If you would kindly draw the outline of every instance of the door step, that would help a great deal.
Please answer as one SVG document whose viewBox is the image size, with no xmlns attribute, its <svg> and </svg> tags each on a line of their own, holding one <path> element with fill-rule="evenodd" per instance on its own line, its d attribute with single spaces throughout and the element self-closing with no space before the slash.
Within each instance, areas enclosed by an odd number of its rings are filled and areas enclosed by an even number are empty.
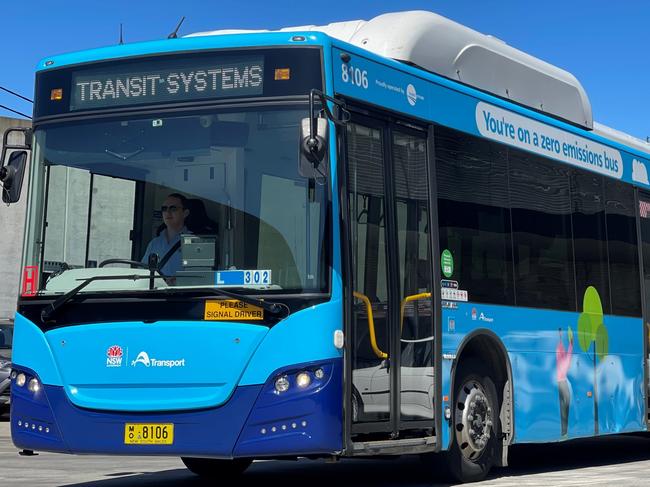
<svg viewBox="0 0 650 487">
<path fill-rule="evenodd" d="M 419 438 L 413 438 L 394 440 L 369 441 L 352 443 L 353 447 L 352 455 L 357 456 L 392 455 L 396 455 L 431 452 L 436 449 L 436 437 L 434 436 Z"/>
</svg>

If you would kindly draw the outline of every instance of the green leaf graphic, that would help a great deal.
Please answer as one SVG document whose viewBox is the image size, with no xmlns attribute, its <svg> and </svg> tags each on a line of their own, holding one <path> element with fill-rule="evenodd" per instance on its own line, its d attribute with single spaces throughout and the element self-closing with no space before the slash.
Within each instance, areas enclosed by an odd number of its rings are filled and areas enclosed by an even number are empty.
<svg viewBox="0 0 650 487">
<path fill-rule="evenodd" d="M 608 333 L 604 322 L 604 318 L 601 300 L 597 291 L 593 286 L 589 286 L 585 292 L 583 300 L 583 310 L 578 319 L 578 341 L 581 349 L 586 352 L 590 349 L 592 341 L 594 344 L 595 358 L 601 361 L 608 352 Z"/>
<path fill-rule="evenodd" d="M 601 323 L 596 333 L 595 342 L 595 347 L 597 359 L 601 362 L 608 353 L 608 333 L 605 325 Z"/>
<path fill-rule="evenodd" d="M 577 327 L 578 342 L 581 349 L 585 352 L 589 350 L 591 343 L 594 339 L 594 336 L 592 330 L 591 318 L 589 314 L 583 313 L 579 316 Z"/>
<path fill-rule="evenodd" d="M 601 301 L 597 290 L 593 286 L 589 286 L 586 290 L 583 300 L 583 312 L 586 313 L 603 316 L 603 311 Z"/>
</svg>

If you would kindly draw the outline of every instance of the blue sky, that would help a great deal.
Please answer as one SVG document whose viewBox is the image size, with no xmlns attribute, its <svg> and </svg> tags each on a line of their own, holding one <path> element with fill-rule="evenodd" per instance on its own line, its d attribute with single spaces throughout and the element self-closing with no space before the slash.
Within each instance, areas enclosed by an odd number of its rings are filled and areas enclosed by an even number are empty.
<svg viewBox="0 0 650 487">
<path fill-rule="evenodd" d="M 115 44 L 118 40 L 119 24 L 123 23 L 126 43 L 165 38 L 183 15 L 187 17 L 180 34 L 223 28 L 275 28 L 292 25 L 321 24 L 342 20 L 367 19 L 384 12 L 419 9 L 433 11 L 481 32 L 496 36 L 510 45 L 569 71 L 581 81 L 590 98 L 595 120 L 643 139 L 650 135 L 650 62 L 650 2 L 639 0 L 616 2 L 600 0 L 547 0 L 543 2 L 475 0 L 386 1 L 382 0 L 331 0 L 324 2 L 313 2 L 243 0 L 235 1 L 164 0 L 154 1 L 113 0 L 103 3 L 77 0 L 21 2 L 8 0 L 2 4 L 2 32 L 0 36 L 0 85 L 32 97 L 35 64 L 45 56 Z M 0 91 L 0 104 L 31 114 L 31 105 Z M 0 109 L 0 116 L 12 116 L 9 112 Z"/>
</svg>

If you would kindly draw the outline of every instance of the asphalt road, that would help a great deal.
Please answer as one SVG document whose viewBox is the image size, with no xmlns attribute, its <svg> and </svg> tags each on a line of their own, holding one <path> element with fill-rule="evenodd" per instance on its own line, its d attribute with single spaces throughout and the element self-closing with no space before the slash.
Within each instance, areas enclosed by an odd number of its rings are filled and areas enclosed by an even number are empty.
<svg viewBox="0 0 650 487">
<path fill-rule="evenodd" d="M 480 486 L 505 487 L 542 486 L 546 487 L 567 486 L 650 486 L 650 436 L 639 435 L 574 441 L 555 445 L 513 447 L 511 451 L 511 467 L 495 470 L 489 480 L 471 485 Z M 154 457 L 148 458 L 126 457 L 72 456 L 43 453 L 32 457 L 19 456 L 9 437 L 9 426 L 7 422 L 0 422 L 0 486 L 7 487 L 71 486 L 78 487 L 154 487 L 225 485 L 229 483 L 204 483 L 184 468 L 179 459 Z M 349 487 L 420 487 L 438 485 L 432 472 L 416 458 L 402 458 L 392 460 L 345 460 L 335 463 L 308 460 L 255 462 L 238 481 L 237 486 L 282 485 L 286 487 Z"/>
</svg>

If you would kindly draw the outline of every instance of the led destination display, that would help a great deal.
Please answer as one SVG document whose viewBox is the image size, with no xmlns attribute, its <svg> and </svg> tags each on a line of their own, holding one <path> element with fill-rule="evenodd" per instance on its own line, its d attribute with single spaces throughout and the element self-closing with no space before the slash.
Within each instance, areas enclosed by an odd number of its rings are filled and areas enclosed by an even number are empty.
<svg viewBox="0 0 650 487">
<path fill-rule="evenodd" d="M 210 63 L 205 59 L 193 65 L 168 62 L 160 63 L 150 63 L 140 68 L 131 66 L 129 71 L 101 70 L 72 73 L 72 94 L 70 102 L 70 110 L 91 109 L 149 103 L 184 101 L 230 97 L 252 96 L 263 94 L 264 75 L 264 61 L 261 57 L 243 57 Z"/>
</svg>

